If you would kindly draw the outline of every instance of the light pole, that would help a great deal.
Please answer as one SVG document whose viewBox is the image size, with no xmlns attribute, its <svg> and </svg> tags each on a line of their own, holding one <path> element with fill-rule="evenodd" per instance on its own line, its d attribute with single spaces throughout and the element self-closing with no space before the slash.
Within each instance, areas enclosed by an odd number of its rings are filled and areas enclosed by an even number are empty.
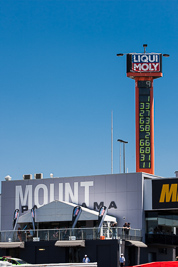
<svg viewBox="0 0 178 267">
<path fill-rule="evenodd" d="M 125 141 L 121 139 L 116 140 L 121 143 L 123 143 L 123 171 L 125 174 L 125 144 L 129 142 L 127 141 Z M 121 171 L 121 146 L 120 148 L 120 173 Z"/>
</svg>

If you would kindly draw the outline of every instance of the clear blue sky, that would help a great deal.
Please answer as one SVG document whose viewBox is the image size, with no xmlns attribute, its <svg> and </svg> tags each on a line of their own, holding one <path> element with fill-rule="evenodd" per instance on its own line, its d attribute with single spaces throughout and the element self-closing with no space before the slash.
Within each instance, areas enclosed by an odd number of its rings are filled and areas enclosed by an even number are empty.
<svg viewBox="0 0 178 267">
<path fill-rule="evenodd" d="M 155 119 L 155 174 L 164 177 L 175 177 L 174 171 L 178 170 L 178 91 L 177 76 L 178 54 L 178 1 L 170 0 L 116 0 L 77 0 L 73 1 L 65 0 L 10 0 L 0 0 L 0 136 L 0 177 L 2 181 L 6 175 L 10 175 L 13 179 L 22 179 L 23 174 L 43 173 L 46 179 L 52 171 L 55 177 L 62 177 L 107 174 L 111 173 L 111 111 L 113 111 L 114 135 L 114 173 L 119 173 L 119 147 L 118 138 L 127 140 L 126 151 L 126 169 L 130 172 L 135 172 L 135 81 L 126 77 L 126 57 L 117 58 L 115 53 L 143 52 L 143 43 L 148 44 L 147 52 L 170 53 L 170 58 L 163 58 L 163 77 L 154 81 Z"/>
</svg>

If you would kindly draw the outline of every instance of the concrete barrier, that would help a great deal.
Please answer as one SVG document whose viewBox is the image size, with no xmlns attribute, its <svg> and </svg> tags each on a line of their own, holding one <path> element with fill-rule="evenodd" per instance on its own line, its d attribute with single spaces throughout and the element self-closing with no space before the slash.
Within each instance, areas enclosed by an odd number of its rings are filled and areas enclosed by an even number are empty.
<svg viewBox="0 0 178 267">
<path fill-rule="evenodd" d="M 58 263 L 44 264 L 27 264 L 18 266 L 20 267 L 97 267 L 97 262 L 92 262 L 88 263 L 62 263 L 56 264 Z M 11 267 L 14 266 L 10 263 L 6 261 L 0 261 L 0 266 L 3 267 Z"/>
<path fill-rule="evenodd" d="M 56 263 L 50 264 L 38 264 L 26 265 L 22 265 L 20 266 L 29 267 L 97 267 L 97 262 L 93 262 L 95 263 L 66 263 L 54 264 Z"/>
<path fill-rule="evenodd" d="M 0 266 L 5 267 L 11 267 L 13 265 L 7 261 L 0 261 Z"/>
</svg>

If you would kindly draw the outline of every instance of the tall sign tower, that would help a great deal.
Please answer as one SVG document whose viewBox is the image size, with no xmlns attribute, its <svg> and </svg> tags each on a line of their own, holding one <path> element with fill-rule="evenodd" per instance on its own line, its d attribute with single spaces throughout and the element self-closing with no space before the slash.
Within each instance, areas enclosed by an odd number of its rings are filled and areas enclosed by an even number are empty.
<svg viewBox="0 0 178 267">
<path fill-rule="evenodd" d="M 144 49 L 144 53 L 131 53 L 127 54 L 127 77 L 131 78 L 135 80 L 135 98 L 136 134 L 136 172 L 144 172 L 154 174 L 154 120 L 153 85 L 153 80 L 162 76 L 162 54 L 158 53 L 146 53 L 146 49 L 147 45 L 143 45 Z M 168 55 L 163 53 L 163 56 L 170 56 Z M 116 54 L 119 56 L 124 54 Z"/>
</svg>

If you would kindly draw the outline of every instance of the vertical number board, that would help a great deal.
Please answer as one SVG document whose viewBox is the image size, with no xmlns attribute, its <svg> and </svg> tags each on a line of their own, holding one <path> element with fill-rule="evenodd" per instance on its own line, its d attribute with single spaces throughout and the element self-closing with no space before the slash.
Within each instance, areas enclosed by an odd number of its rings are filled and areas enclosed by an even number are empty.
<svg viewBox="0 0 178 267">
<path fill-rule="evenodd" d="M 139 93 L 139 165 L 141 169 L 150 169 L 151 167 L 151 133 L 150 112 L 150 95 L 151 81 L 138 81 Z"/>
</svg>

